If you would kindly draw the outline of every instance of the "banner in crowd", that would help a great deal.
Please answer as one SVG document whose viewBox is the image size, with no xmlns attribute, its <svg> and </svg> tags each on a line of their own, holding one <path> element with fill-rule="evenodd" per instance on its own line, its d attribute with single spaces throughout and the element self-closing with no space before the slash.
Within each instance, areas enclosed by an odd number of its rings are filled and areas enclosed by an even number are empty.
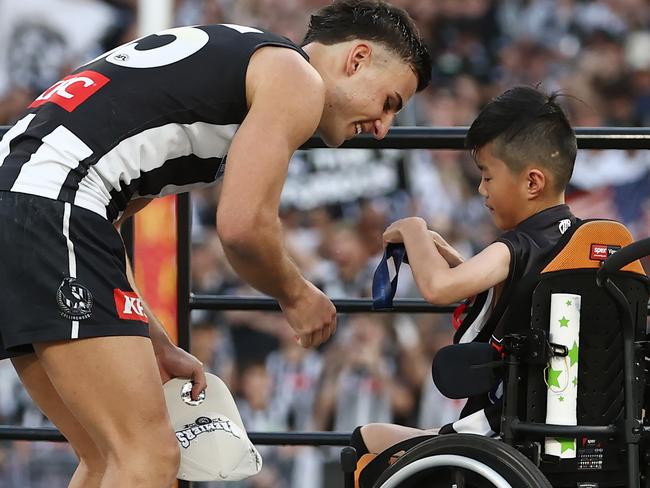
<svg viewBox="0 0 650 488">
<path fill-rule="evenodd" d="M 282 204 L 302 210 L 309 210 L 320 206 L 352 202 L 362 198 L 369 198 L 387 195 L 398 189 L 400 184 L 399 171 L 399 164 L 404 151 L 392 150 L 349 149 L 317 149 L 298 152 L 291 162 L 287 178 L 282 195 Z"/>
</svg>

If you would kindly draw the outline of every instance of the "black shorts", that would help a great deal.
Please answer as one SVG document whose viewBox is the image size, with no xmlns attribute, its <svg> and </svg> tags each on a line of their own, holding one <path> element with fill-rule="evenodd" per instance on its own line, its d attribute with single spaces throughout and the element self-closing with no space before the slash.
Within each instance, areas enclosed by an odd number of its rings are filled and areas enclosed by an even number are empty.
<svg viewBox="0 0 650 488">
<path fill-rule="evenodd" d="M 148 320 L 143 310 L 141 301 L 133 291 L 127 279 L 124 245 L 119 234 L 110 222 L 91 211 L 66 203 L 38 196 L 0 191 L 0 359 L 33 352 L 33 343 L 105 336 L 149 336 Z"/>
</svg>

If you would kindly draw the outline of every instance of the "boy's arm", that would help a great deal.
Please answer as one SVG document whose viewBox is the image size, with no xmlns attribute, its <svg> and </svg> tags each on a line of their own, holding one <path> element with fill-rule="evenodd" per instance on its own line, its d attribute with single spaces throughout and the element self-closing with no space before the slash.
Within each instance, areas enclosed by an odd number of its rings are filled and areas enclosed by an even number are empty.
<svg viewBox="0 0 650 488">
<path fill-rule="evenodd" d="M 408 218 L 397 221 L 387 228 L 383 236 L 385 242 L 404 242 L 410 265 L 417 286 L 422 295 L 428 302 L 438 305 L 447 305 L 477 294 L 503 282 L 508 276 L 510 261 L 510 251 L 506 245 L 499 242 L 492 244 L 470 259 L 452 268 L 439 251 L 437 245 L 430 236 L 425 221 L 419 218 Z"/>
<path fill-rule="evenodd" d="M 457 266 L 465 261 L 461 254 L 442 237 L 439 233 L 430 230 L 429 232 L 435 244 L 437 249 L 445 260 L 451 268 Z"/>
</svg>

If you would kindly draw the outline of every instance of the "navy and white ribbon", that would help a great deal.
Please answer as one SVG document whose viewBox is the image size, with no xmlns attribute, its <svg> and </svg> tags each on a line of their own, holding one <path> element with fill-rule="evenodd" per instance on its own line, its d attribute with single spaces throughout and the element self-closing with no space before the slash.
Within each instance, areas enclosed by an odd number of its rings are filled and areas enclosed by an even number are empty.
<svg viewBox="0 0 650 488">
<path fill-rule="evenodd" d="M 374 310 L 380 310 L 391 309 L 393 305 L 393 300 L 397 287 L 399 270 L 402 263 L 408 263 L 405 246 L 401 243 L 395 244 L 389 243 L 386 247 L 381 261 L 377 267 L 374 274 L 372 288 L 373 305 L 372 306 Z"/>
</svg>

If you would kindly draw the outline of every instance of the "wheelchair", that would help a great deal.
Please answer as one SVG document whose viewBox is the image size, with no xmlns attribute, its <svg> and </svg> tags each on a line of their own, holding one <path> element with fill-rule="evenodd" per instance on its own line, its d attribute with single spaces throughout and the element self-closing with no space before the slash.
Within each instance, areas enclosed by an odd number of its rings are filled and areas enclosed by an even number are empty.
<svg viewBox="0 0 650 488">
<path fill-rule="evenodd" d="M 382 472 L 373 484 L 372 488 L 596 488 L 615 487 L 650 488 L 650 420 L 646 412 L 650 398 L 650 344 L 647 332 L 647 312 L 650 283 L 638 259 L 650 255 L 650 238 L 634 242 L 629 232 L 622 224 L 613 221 L 594 220 L 581 222 L 534 277 L 530 322 L 514 324 L 504 339 L 501 354 L 487 353 L 493 346 L 483 343 L 454 344 L 440 351 L 433 362 L 449 347 L 447 357 L 462 357 L 453 348 L 483 348 L 483 364 L 454 364 L 452 387 L 437 385 L 443 394 L 456 398 L 460 389 L 471 382 L 474 391 L 479 383 L 482 392 L 487 392 L 496 385 L 485 378 L 500 378 L 503 389 L 499 438 L 470 434 L 444 434 L 425 439 L 409 449 Z M 546 424 L 547 367 L 552 357 L 567 357 L 567 348 L 549 341 L 550 298 L 554 292 L 581 295 L 576 411 L 577 425 Z M 357 460 L 353 447 L 345 447 L 341 454 L 346 488 L 358 487 L 364 468 Z M 547 437 L 575 441 L 575 458 L 548 455 L 544 448 Z M 486 368 L 497 368 L 497 375 L 485 375 Z M 594 258 L 594 245 L 597 252 L 602 258 Z"/>
</svg>

